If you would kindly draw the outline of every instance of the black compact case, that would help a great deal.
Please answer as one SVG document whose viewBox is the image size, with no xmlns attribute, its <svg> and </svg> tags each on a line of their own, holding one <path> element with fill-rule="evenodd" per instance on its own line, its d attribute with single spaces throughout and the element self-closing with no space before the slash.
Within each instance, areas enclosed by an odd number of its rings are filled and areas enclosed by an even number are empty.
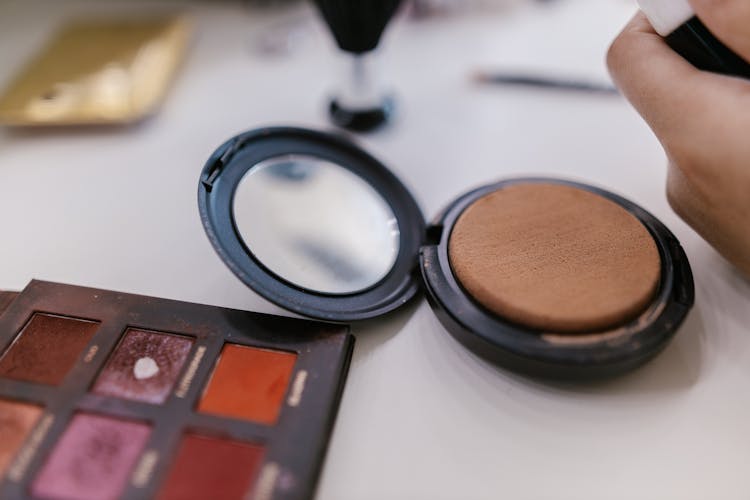
<svg viewBox="0 0 750 500">
<path fill-rule="evenodd" d="M 536 376 L 556 378 L 591 379 L 623 373 L 650 359 L 664 348 L 686 316 L 694 301 L 693 281 L 689 263 L 679 243 L 666 227 L 650 214 L 633 203 L 607 191 L 580 183 L 548 178 L 522 178 L 506 180 L 481 187 L 455 199 L 429 227 L 409 191 L 382 163 L 345 138 L 311 130 L 279 127 L 255 130 L 238 135 L 221 145 L 209 159 L 201 173 L 198 196 L 201 219 L 210 241 L 224 262 L 245 284 L 275 304 L 304 316 L 338 322 L 358 321 L 379 316 L 399 307 L 415 296 L 422 287 L 442 324 L 458 341 L 478 355 L 498 365 Z M 661 259 L 661 279 L 653 302 L 634 320 L 607 331 L 589 332 L 574 335 L 534 330 L 507 320 L 484 308 L 460 285 L 451 269 L 448 257 L 448 243 L 453 225 L 464 210 L 480 197 L 514 183 L 546 183 L 563 184 L 592 192 L 616 203 L 636 217 L 648 230 L 656 243 Z M 372 187 L 389 205 L 400 229 L 398 252 L 390 271 L 378 282 L 364 289 L 350 293 L 331 294 L 296 285 L 275 273 L 256 257 L 238 232 L 233 213 L 234 195 L 240 182 L 254 167 L 270 159 L 295 155 L 316 158 L 332 163 L 356 175 Z"/>
<path fill-rule="evenodd" d="M 687 314 L 694 301 L 694 290 L 691 270 L 683 249 L 669 230 L 651 214 L 626 199 L 602 189 L 575 182 L 544 178 L 522 178 L 503 181 L 482 187 L 462 196 L 446 208 L 427 232 L 433 237 L 420 248 L 420 267 L 427 292 L 427 297 L 444 326 L 466 347 L 495 363 L 519 371 L 545 377 L 580 379 L 617 375 L 637 367 L 657 354 L 666 346 Z M 632 214 L 648 229 L 658 248 L 661 264 L 661 278 L 656 295 L 646 310 L 630 322 L 605 331 L 565 334 L 531 329 L 505 320 L 486 310 L 472 299 L 457 281 L 450 267 L 448 255 L 448 242 L 450 231 L 463 211 L 478 199 L 494 191 L 513 184 L 538 182 L 563 184 L 589 191 L 615 202 Z"/>
</svg>

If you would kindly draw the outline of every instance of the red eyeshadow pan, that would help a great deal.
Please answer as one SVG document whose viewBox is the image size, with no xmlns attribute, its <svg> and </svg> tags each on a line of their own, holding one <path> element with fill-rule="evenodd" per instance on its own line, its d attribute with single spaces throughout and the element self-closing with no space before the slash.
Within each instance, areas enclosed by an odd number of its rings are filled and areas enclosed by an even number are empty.
<svg viewBox="0 0 750 500">
<path fill-rule="evenodd" d="M 211 498 L 226 500 L 244 499 L 251 488 L 263 456 L 264 447 L 248 443 L 189 434 L 183 438 L 167 478 L 158 495 L 158 500 L 201 500 Z"/>
<path fill-rule="evenodd" d="M 192 347 L 193 339 L 186 337 L 128 328 L 125 335 L 95 383 L 92 392 L 100 395 L 111 396 L 157 404 L 164 402 L 172 389 Z"/>
<path fill-rule="evenodd" d="M 278 417 L 282 403 L 296 359 L 296 354 L 286 352 L 267 350 L 234 344 L 225 344 L 213 374 L 198 406 L 200 412 L 254 421 L 265 424 L 274 424 Z"/>
<path fill-rule="evenodd" d="M 0 376 L 20 380 L 52 385 L 59 385 L 73 366 L 81 353 L 95 333 L 99 325 L 95 322 L 49 314 L 35 313 L 0 360 Z"/>
</svg>

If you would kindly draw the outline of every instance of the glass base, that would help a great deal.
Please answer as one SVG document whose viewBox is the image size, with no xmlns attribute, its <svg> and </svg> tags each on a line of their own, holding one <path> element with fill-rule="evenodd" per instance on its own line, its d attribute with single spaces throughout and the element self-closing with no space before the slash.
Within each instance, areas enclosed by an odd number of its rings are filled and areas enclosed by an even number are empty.
<svg viewBox="0 0 750 500">
<path fill-rule="evenodd" d="M 336 126 L 350 130 L 360 132 L 365 132 L 373 130 L 380 127 L 388 122 L 393 113 L 394 107 L 393 98 L 386 97 L 381 100 L 380 104 L 372 107 L 360 108 L 347 107 L 340 103 L 339 99 L 333 98 L 329 105 L 329 116 L 331 120 Z"/>
</svg>

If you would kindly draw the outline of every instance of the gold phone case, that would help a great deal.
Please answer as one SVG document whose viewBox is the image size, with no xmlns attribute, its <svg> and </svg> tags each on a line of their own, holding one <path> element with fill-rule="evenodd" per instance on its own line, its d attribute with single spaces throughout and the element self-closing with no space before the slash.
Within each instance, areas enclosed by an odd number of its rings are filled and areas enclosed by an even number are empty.
<svg viewBox="0 0 750 500">
<path fill-rule="evenodd" d="M 133 122 L 153 112 L 163 97 L 185 51 L 189 31 L 186 20 L 175 15 L 168 18 L 117 20 L 95 20 L 74 22 L 65 26 L 21 72 L 0 97 L 0 124 L 20 126 L 111 124 Z"/>
</svg>

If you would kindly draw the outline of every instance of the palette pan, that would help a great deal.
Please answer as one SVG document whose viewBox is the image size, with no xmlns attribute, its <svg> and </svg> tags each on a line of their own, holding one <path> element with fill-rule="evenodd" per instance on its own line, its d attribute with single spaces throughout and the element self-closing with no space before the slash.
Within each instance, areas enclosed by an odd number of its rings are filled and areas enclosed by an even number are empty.
<svg viewBox="0 0 750 500">
<path fill-rule="evenodd" d="M 269 300 L 297 314 L 330 321 L 351 322 L 380 316 L 405 304 L 422 288 L 444 327 L 465 346 L 490 362 L 535 376 L 588 379 L 619 374 L 639 366 L 664 348 L 681 325 L 695 300 L 692 274 L 686 255 L 673 234 L 652 215 L 634 203 L 605 189 L 556 178 L 515 178 L 491 183 L 457 197 L 428 225 L 410 192 L 387 167 L 346 138 L 300 128 L 269 128 L 242 133 L 218 147 L 201 172 L 198 196 L 200 214 L 209 239 L 223 261 L 244 283 Z"/>
</svg>

